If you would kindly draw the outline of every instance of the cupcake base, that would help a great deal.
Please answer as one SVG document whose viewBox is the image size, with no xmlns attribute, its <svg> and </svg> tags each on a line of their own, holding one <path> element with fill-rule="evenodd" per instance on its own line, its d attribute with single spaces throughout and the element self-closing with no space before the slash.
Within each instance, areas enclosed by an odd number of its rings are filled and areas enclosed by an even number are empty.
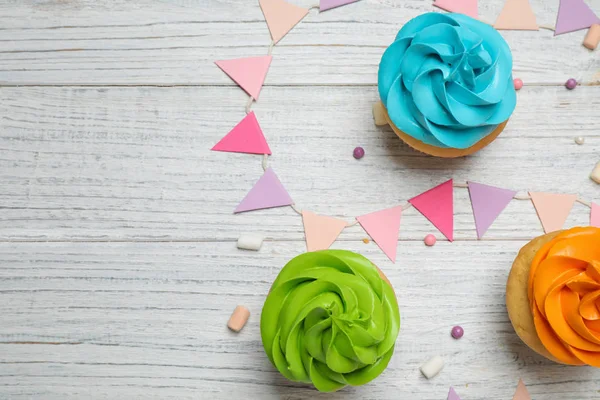
<svg viewBox="0 0 600 400">
<path fill-rule="evenodd" d="M 379 102 L 374 105 L 373 110 L 376 125 L 380 126 L 389 125 L 401 140 L 402 140 L 412 148 L 418 151 L 432 156 L 444 158 L 454 158 L 466 156 L 475 153 L 488 145 L 497 138 L 497 137 L 504 129 L 508 120 L 499 125 L 494 131 L 472 146 L 464 149 L 446 148 L 442 148 L 426 144 L 416 139 L 397 128 L 390 118 L 383 104 Z"/>
<path fill-rule="evenodd" d="M 517 334 L 525 344 L 537 353 L 557 363 L 562 363 L 549 353 L 544 346 L 538 336 L 535 327 L 528 294 L 528 283 L 531 264 L 536 254 L 544 245 L 552 240 L 563 231 L 557 231 L 535 238 L 522 248 L 519 253 L 514 262 L 508 278 L 506 290 L 506 304 L 510 320 Z"/>
</svg>

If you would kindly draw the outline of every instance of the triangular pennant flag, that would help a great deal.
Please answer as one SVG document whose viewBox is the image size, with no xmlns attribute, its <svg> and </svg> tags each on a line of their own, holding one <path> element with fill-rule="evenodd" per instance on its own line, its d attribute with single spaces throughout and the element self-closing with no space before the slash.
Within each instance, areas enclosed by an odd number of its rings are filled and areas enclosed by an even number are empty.
<svg viewBox="0 0 600 400">
<path fill-rule="evenodd" d="M 436 0 L 433 5 L 446 11 L 460 13 L 465 14 L 473 18 L 478 19 L 478 7 L 477 0 Z"/>
<path fill-rule="evenodd" d="M 599 24 L 600 20 L 583 0 L 560 0 L 560 1 L 555 30 L 555 35 L 558 35 L 579 30 L 588 28 L 594 24 Z"/>
<path fill-rule="evenodd" d="M 447 400 L 461 400 L 460 398 L 453 388 L 454 387 L 450 387 L 450 389 L 448 395 Z"/>
<path fill-rule="evenodd" d="M 520 379 L 515 393 L 513 397 L 513 400 L 531 400 L 531 397 L 525 385 L 521 379 Z"/>
<path fill-rule="evenodd" d="M 268 168 L 246 196 L 239 204 L 233 213 L 238 213 L 253 210 L 285 206 L 293 204 L 293 201 L 285 189 L 272 169 Z"/>
<path fill-rule="evenodd" d="M 483 235 L 509 203 L 517 192 L 510 190 L 468 181 L 468 187 L 474 215 L 477 235 L 480 240 Z"/>
<path fill-rule="evenodd" d="M 347 225 L 346 221 L 327 216 L 321 216 L 309 211 L 302 211 L 302 217 L 304 226 L 307 248 L 309 252 L 328 249 Z"/>
<path fill-rule="evenodd" d="M 229 152 L 235 152 L 257 154 L 272 154 L 255 115 L 252 111 L 241 121 L 224 137 L 210 150 L 216 151 Z"/>
<path fill-rule="evenodd" d="M 254 99 L 258 99 L 260 92 L 273 57 L 269 55 L 267 56 L 242 58 L 216 61 L 215 64 L 220 68 L 245 91 Z"/>
<path fill-rule="evenodd" d="M 545 232 L 548 233 L 562 229 L 563 226 L 577 198 L 577 195 L 562 194 L 542 193 L 530 192 L 533 203 Z"/>
<path fill-rule="evenodd" d="M 360 0 L 320 0 L 319 11 L 321 12 L 338 7 L 352 3 L 359 1 Z"/>
<path fill-rule="evenodd" d="M 449 241 L 453 241 L 453 182 L 452 179 L 431 189 L 409 200 L 410 203 L 430 221 L 433 225 L 437 227 L 440 231 Z"/>
<path fill-rule="evenodd" d="M 600 205 L 593 203 L 591 203 L 590 224 L 590 226 L 599 227 L 600 229 Z"/>
<path fill-rule="evenodd" d="M 272 38 L 273 42 L 276 43 L 280 40 L 299 22 L 308 14 L 309 9 L 302 8 L 286 2 L 283 0 L 259 0 L 259 3 L 262 10 Z"/>
<path fill-rule="evenodd" d="M 398 206 L 357 217 L 358 222 L 369 235 L 393 263 L 396 259 L 397 247 L 399 232 L 402 206 Z"/>
<path fill-rule="evenodd" d="M 494 25 L 495 28 L 501 30 L 540 30 L 537 24 L 535 15 L 530 5 L 528 0 L 507 0 L 505 5 L 497 19 Z"/>
</svg>

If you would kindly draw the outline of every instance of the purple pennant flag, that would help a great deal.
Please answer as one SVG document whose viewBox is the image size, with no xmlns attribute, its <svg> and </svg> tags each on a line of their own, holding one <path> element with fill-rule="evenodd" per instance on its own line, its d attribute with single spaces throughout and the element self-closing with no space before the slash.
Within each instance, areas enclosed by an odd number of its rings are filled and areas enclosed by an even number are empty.
<svg viewBox="0 0 600 400">
<path fill-rule="evenodd" d="M 558 35 L 588 28 L 594 24 L 599 24 L 600 20 L 589 7 L 585 4 L 583 0 L 560 0 L 559 10 L 558 12 L 555 31 L 555 35 Z"/>
<path fill-rule="evenodd" d="M 285 206 L 293 204 L 293 201 L 285 189 L 272 169 L 268 168 L 263 175 L 237 207 L 233 213 L 237 213 L 260 209 L 271 208 Z"/>
<path fill-rule="evenodd" d="M 450 387 L 450 389 L 448 395 L 447 400 L 461 400 L 460 398 L 453 388 L 454 387 Z"/>
<path fill-rule="evenodd" d="M 319 8 L 320 12 L 321 12 L 338 7 L 352 3 L 359 1 L 360 0 L 320 0 L 320 4 Z"/>
<path fill-rule="evenodd" d="M 468 187 L 474 215 L 477 235 L 480 240 L 484 234 L 512 199 L 517 192 L 510 190 L 500 188 L 473 182 L 468 182 Z"/>
</svg>

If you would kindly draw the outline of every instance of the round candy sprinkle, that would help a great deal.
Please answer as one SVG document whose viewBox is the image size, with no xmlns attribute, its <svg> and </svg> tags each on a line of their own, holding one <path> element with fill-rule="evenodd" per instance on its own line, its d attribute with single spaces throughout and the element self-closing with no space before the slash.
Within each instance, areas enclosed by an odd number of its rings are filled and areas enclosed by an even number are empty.
<svg viewBox="0 0 600 400">
<path fill-rule="evenodd" d="M 523 86 L 523 81 L 521 79 L 517 78 L 516 77 L 513 81 L 515 90 L 520 90 Z"/>
<path fill-rule="evenodd" d="M 574 139 L 575 143 L 579 145 L 583 145 L 585 141 L 585 138 L 580 136 Z"/>
<path fill-rule="evenodd" d="M 353 152 L 353 155 L 355 159 L 361 159 L 365 154 L 365 152 L 363 148 L 361 147 L 356 147 Z"/>
<path fill-rule="evenodd" d="M 368 238 L 364 238 L 363 240 L 362 238 L 363 243 L 367 244 L 371 242 L 370 241 Z"/>
<path fill-rule="evenodd" d="M 424 243 L 428 246 L 432 246 L 436 243 L 436 239 L 434 235 L 432 234 L 428 234 L 424 239 Z"/>
<path fill-rule="evenodd" d="M 573 78 L 569 78 L 571 79 L 568 79 L 565 85 L 567 89 L 571 90 L 575 89 L 577 85 L 577 81 Z"/>
<path fill-rule="evenodd" d="M 454 326 L 452 329 L 451 333 L 452 337 L 456 339 L 460 339 L 464 334 L 464 329 L 460 326 Z"/>
</svg>

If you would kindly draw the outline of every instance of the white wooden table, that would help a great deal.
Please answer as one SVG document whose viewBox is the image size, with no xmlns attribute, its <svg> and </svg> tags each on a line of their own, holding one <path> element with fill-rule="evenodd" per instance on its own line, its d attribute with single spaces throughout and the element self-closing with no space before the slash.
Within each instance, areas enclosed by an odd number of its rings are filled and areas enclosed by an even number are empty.
<svg viewBox="0 0 600 400">
<path fill-rule="evenodd" d="M 212 152 L 208 149 L 242 118 L 247 97 L 213 64 L 213 60 L 265 54 L 270 38 L 257 0 L 0 0 L 0 399 L 168 398 L 247 399 L 445 399 L 451 384 L 464 400 L 510 399 L 521 376 L 536 400 L 599 399 L 600 370 L 552 365 L 521 345 L 509 322 L 504 305 L 505 280 L 516 252 L 527 240 L 543 232 L 530 201 L 513 201 L 480 242 L 476 238 L 471 208 L 466 190 L 455 189 L 455 241 L 426 248 L 421 239 L 436 229 L 412 208 L 403 214 L 397 264 L 392 264 L 374 243 L 364 244 L 365 233 L 357 226 L 345 230 L 333 247 L 359 251 L 380 266 L 394 284 L 401 308 L 402 326 L 395 355 L 385 373 L 372 384 L 327 395 L 285 380 L 272 368 L 263 351 L 259 331 L 260 311 L 269 286 L 286 261 L 305 250 L 302 220 L 288 208 L 233 215 L 232 210 L 261 174 L 259 156 Z M 580 46 L 586 31 L 554 37 L 551 32 L 502 32 L 514 51 L 514 75 L 526 82 L 508 128 L 491 146 L 470 158 L 448 161 L 421 156 L 403 145 L 389 129 L 374 128 L 370 107 L 377 98 L 376 77 L 379 58 L 403 23 L 432 8 L 430 0 L 366 0 L 319 15 L 315 10 L 273 50 L 274 59 L 256 111 L 274 154 L 269 161 L 300 208 L 345 219 L 398 204 L 449 178 L 476 181 L 513 189 L 577 193 L 587 200 L 600 201 L 600 187 L 587 178 L 600 154 L 600 56 Z M 254 314 L 240 335 L 228 332 L 225 323 L 236 304 L 246 304 Z M 242 232 L 262 232 L 269 238 L 259 253 L 236 250 L 235 241 Z M 448 361 L 440 376 L 427 382 L 418 371 L 420 364 L 437 353 Z M 530 0 L 541 24 L 554 24 L 559 1 Z M 482 0 L 478 8 L 483 18 L 492 22 L 502 8 L 502 0 Z M 567 225 L 587 224 L 589 210 L 576 203 Z M 465 327 L 465 338 L 453 341 L 448 333 L 455 323 Z M 357 144 L 365 147 L 366 157 L 358 162 L 350 155 Z M 582 82 L 575 91 L 567 91 L 562 85 L 571 76 Z M 312 6 L 317 0 L 294 0 L 297 5 Z M 576 136 L 586 137 L 583 147 L 573 143 Z M 599 13 L 600 0 L 587 1 Z"/>
</svg>

